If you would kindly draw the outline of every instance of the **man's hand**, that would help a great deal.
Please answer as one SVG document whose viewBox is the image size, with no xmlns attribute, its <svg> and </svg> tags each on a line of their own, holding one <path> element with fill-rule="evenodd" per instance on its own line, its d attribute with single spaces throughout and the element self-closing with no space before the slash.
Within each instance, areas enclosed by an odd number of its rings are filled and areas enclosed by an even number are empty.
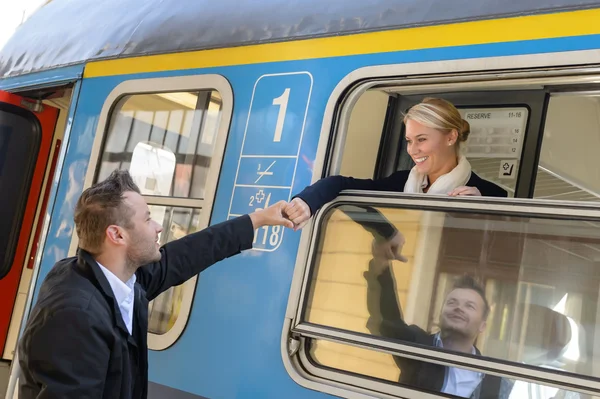
<svg viewBox="0 0 600 399">
<path fill-rule="evenodd" d="M 294 232 L 304 227 L 307 223 L 311 216 L 311 211 L 309 207 L 306 202 L 299 198 L 294 198 L 285 208 L 285 212 L 294 225 Z"/>
<path fill-rule="evenodd" d="M 404 256 L 402 254 L 402 249 L 405 243 L 405 238 L 400 232 L 396 232 L 392 237 L 386 240 L 374 240 L 372 247 L 372 252 L 375 259 L 381 261 L 386 261 L 397 260 L 401 262 L 405 263 L 409 260 Z"/>
<path fill-rule="evenodd" d="M 287 218 L 284 212 L 287 202 L 282 200 L 277 203 L 266 208 L 258 210 L 250 214 L 249 215 L 253 225 L 254 230 L 255 230 L 263 226 L 276 226 L 278 225 L 290 228 L 294 227 L 293 223 Z"/>
</svg>

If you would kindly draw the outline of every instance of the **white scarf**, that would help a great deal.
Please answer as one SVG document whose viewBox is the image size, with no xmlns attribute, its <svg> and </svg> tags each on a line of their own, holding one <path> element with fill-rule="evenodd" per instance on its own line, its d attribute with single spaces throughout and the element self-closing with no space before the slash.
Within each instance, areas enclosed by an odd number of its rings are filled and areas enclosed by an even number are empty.
<svg viewBox="0 0 600 399">
<path fill-rule="evenodd" d="M 465 186 L 471 175 L 471 166 L 467 159 L 463 156 L 459 157 L 458 165 L 450 172 L 439 177 L 429 188 L 427 192 L 429 194 L 446 195 L 457 187 Z M 411 170 L 404 188 L 404 193 L 423 193 L 423 188 L 428 185 L 427 175 L 421 174 L 417 171 L 417 167 L 415 165 Z"/>
</svg>

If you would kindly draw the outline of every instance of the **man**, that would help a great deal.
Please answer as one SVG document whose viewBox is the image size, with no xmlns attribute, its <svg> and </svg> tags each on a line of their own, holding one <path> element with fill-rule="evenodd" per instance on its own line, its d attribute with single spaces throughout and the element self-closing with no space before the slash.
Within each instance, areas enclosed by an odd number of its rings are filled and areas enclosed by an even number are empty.
<svg viewBox="0 0 600 399">
<path fill-rule="evenodd" d="M 373 334 L 426 346 L 433 346 L 451 351 L 477 355 L 482 355 L 475 345 L 477 338 L 486 328 L 486 322 L 490 309 L 484 290 L 472 277 L 466 276 L 457 279 L 444 301 L 439 320 L 439 333 L 431 334 L 415 325 L 407 325 L 403 319 L 397 300 L 394 281 L 389 260 L 394 259 L 406 262 L 406 258 L 400 255 L 404 244 L 404 236 L 398 231 L 390 240 L 375 241 L 373 248 L 374 259 L 369 263 L 369 271 L 365 273 L 369 292 L 367 304 L 371 316 L 367 326 Z M 512 386 L 510 382 L 495 376 L 485 375 L 478 372 L 395 356 L 393 357 L 401 372 L 399 382 L 412 387 L 474 399 L 497 399 L 507 398 Z"/>
<path fill-rule="evenodd" d="M 19 398 L 79 398 L 142 399 L 147 397 L 147 347 L 148 303 L 169 288 L 180 284 L 217 262 L 251 248 L 255 229 L 268 225 L 293 226 L 282 214 L 284 201 L 263 210 L 219 224 L 159 247 L 158 240 L 162 227 L 150 218 L 149 207 L 127 171 L 115 171 L 105 180 L 84 191 L 75 207 L 75 223 L 79 239 L 78 255 L 58 262 L 49 273 L 41 287 L 37 304 L 33 309 L 19 345 L 19 359 L 22 372 L 20 379 Z"/>
</svg>

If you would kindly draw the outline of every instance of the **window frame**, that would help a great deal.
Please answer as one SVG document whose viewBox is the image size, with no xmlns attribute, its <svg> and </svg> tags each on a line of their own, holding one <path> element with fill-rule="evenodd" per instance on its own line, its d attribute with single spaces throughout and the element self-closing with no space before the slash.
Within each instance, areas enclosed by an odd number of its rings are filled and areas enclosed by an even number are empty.
<svg viewBox="0 0 600 399">
<path fill-rule="evenodd" d="M 367 90 L 386 85 L 406 94 L 449 91 L 471 91 L 510 88 L 514 90 L 529 87 L 539 88 L 545 85 L 570 86 L 572 91 L 583 91 L 582 85 L 600 82 L 600 55 L 584 50 L 570 53 L 553 53 L 472 59 L 372 66 L 360 68 L 351 72 L 342 79 L 332 91 L 325 109 L 311 183 L 315 182 L 324 177 L 339 174 L 351 112 L 359 97 Z M 306 280 L 312 267 L 311 258 L 319 220 L 325 210 L 325 206 L 303 229 L 300 239 L 281 338 L 281 354 L 287 372 L 298 384 L 304 387 L 347 398 L 386 397 L 420 398 L 427 394 L 407 387 L 395 386 L 385 389 L 390 384 L 375 382 L 367 377 L 353 376 L 343 370 L 324 370 L 306 362 L 305 339 L 297 328 L 306 292 Z M 528 199 L 521 202 L 527 206 L 539 202 L 548 207 L 551 201 Z M 554 212 L 562 208 L 564 202 L 556 201 Z M 497 200 L 488 198 L 484 200 L 476 199 L 472 204 Z M 549 385 L 558 386 L 553 375 Z M 507 201 L 511 207 L 515 205 L 515 200 Z M 497 372 L 498 363 L 492 362 Z M 437 352 L 432 349 L 425 352 Z M 336 342 L 344 342 L 334 338 Z"/>
<path fill-rule="evenodd" d="M 214 90 L 218 92 L 222 101 L 219 127 L 215 139 L 214 151 L 207 177 L 205 187 L 204 199 L 179 197 L 143 196 L 154 205 L 158 205 L 201 209 L 200 219 L 198 225 L 199 230 L 209 227 L 227 140 L 232 119 L 234 103 L 233 91 L 229 82 L 224 76 L 216 74 L 206 74 L 204 75 L 195 75 L 127 80 L 117 85 L 109 94 L 104 101 L 95 131 L 95 135 L 82 191 L 92 185 L 98 173 L 104 144 L 107 136 L 112 114 L 120 100 L 125 96 L 131 96 L 147 94 Z M 181 307 L 177 318 L 173 326 L 165 334 L 156 334 L 148 332 L 148 348 L 154 350 L 164 350 L 171 346 L 179 339 L 186 327 L 192 308 L 198 276 L 194 276 L 182 285 L 183 290 Z M 77 250 L 78 238 L 74 229 L 68 255 L 73 256 Z"/>
<path fill-rule="evenodd" d="M 564 388 L 570 384 L 582 388 L 581 382 L 587 381 L 590 388 L 596 387 L 596 391 L 590 390 L 586 393 L 597 395 L 600 391 L 600 379 L 595 380 L 590 376 L 555 370 L 542 371 L 542 368 L 500 359 L 484 360 L 475 355 L 461 355 L 449 353 L 439 349 L 422 348 L 412 344 L 395 342 L 384 338 L 340 329 L 333 327 L 316 325 L 302 320 L 306 305 L 308 290 L 314 268 L 306 268 L 300 306 L 298 307 L 292 332 L 306 338 L 319 338 L 341 343 L 373 349 L 414 359 L 426 359 L 431 362 L 447 366 L 454 366 L 534 383 L 550 385 L 560 382 Z M 460 197 L 449 199 L 433 195 L 424 200 L 422 196 L 390 192 L 376 192 L 349 190 L 322 208 L 316 217 L 315 226 L 321 227 L 329 210 L 337 208 L 341 204 L 355 204 L 379 206 L 393 205 L 400 209 L 411 209 L 423 211 L 460 212 L 470 211 L 491 213 L 505 216 L 544 217 L 549 219 L 560 218 L 586 218 L 594 222 L 600 223 L 600 209 L 599 205 L 574 203 L 567 206 L 557 201 L 464 197 Z M 310 265 L 314 264 L 320 234 L 313 234 L 309 259 Z M 308 360 L 308 355 L 303 353 Z"/>
</svg>

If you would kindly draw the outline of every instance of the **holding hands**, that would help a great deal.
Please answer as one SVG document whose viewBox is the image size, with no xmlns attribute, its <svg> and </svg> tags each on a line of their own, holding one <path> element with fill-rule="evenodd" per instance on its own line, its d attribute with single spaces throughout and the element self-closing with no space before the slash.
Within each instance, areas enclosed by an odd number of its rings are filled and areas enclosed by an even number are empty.
<svg viewBox="0 0 600 399">
<path fill-rule="evenodd" d="M 308 222 L 312 215 L 311 210 L 307 203 L 303 200 L 297 197 L 288 203 L 284 203 L 282 209 L 283 213 L 293 224 L 293 230 L 297 231 L 303 228 Z M 453 197 L 458 196 L 481 196 L 480 191 L 475 187 L 461 186 L 448 193 L 448 195 Z M 286 227 L 290 227 L 287 224 Z"/>
<path fill-rule="evenodd" d="M 311 212 L 310 208 L 306 203 L 306 202 L 299 198 L 295 198 L 285 206 L 284 211 L 290 221 L 294 224 L 293 228 L 295 232 L 296 231 L 304 227 L 308 222 L 311 216 Z"/>
</svg>

